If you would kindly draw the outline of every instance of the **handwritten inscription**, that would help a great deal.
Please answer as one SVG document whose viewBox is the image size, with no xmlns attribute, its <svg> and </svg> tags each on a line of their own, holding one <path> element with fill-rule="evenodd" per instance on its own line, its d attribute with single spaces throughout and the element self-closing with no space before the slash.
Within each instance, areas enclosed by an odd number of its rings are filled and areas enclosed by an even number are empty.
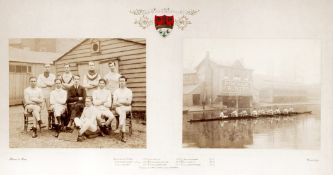
<svg viewBox="0 0 333 175">
<path fill-rule="evenodd" d="M 14 161 L 26 161 L 27 159 L 28 158 L 20 157 L 10 157 L 9 160 Z"/>
</svg>

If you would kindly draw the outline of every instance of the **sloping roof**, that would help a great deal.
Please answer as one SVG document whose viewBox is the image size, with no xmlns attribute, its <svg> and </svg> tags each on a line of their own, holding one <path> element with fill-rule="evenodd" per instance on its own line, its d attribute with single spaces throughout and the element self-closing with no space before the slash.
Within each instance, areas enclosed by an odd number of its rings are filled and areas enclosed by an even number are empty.
<svg viewBox="0 0 333 175">
<path fill-rule="evenodd" d="M 46 52 L 39 52 L 28 50 L 9 47 L 9 61 L 19 62 L 32 63 L 43 63 L 43 64 L 47 63 L 52 64 L 54 60 L 60 56 L 61 55 L 60 53 Z"/>
<path fill-rule="evenodd" d="M 196 90 L 201 87 L 202 83 L 197 83 L 199 84 L 191 85 L 185 85 L 183 88 L 183 94 L 190 94 L 194 92 Z"/>
<path fill-rule="evenodd" d="M 137 38 L 136 40 L 136 38 L 130 39 L 123 39 L 119 38 L 119 39 L 127 41 L 136 42 L 134 43 L 144 44 L 145 45 L 146 44 L 146 40 L 144 39 Z"/>
<path fill-rule="evenodd" d="M 196 73 L 196 70 L 186 68 L 183 70 L 183 74 L 191 74 Z"/>
<path fill-rule="evenodd" d="M 240 60 L 236 60 L 236 62 L 235 60 L 232 66 L 233 66 L 233 67 L 241 69 L 245 69 L 241 61 Z"/>
<path fill-rule="evenodd" d="M 83 39 L 83 40 L 70 49 L 68 51 L 61 55 L 56 59 L 53 61 L 55 62 L 62 58 L 62 57 L 66 55 L 79 46 L 87 40 L 89 39 Z"/>
<path fill-rule="evenodd" d="M 86 38 L 88 39 L 84 39 L 73 47 L 66 52 L 60 56 L 55 60 L 54 60 L 55 62 L 59 60 L 66 55 L 76 48 L 80 46 L 81 44 L 90 39 L 95 39 L 95 38 Z M 118 39 L 127 41 L 134 42 L 139 44 L 143 44 L 146 45 L 146 43 L 145 39 L 125 39 L 119 38 L 115 38 L 113 39 Z M 99 38 L 96 38 L 96 40 L 97 39 Z"/>
<path fill-rule="evenodd" d="M 234 63 L 228 66 L 226 65 L 222 65 L 215 62 L 215 61 L 208 57 L 206 57 L 200 61 L 198 65 L 195 66 L 195 69 L 198 70 L 198 69 L 201 65 L 206 63 L 211 65 L 215 65 L 219 67 L 227 67 L 231 68 L 230 67 L 238 69 L 251 70 L 253 69 L 245 68 L 243 65 L 240 60 L 236 60 L 233 62 Z"/>
</svg>

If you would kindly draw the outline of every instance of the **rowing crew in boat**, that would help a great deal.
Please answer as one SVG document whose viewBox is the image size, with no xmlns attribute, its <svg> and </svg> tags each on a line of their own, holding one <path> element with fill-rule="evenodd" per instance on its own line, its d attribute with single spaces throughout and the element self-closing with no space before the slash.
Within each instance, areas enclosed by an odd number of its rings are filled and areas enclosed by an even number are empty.
<svg viewBox="0 0 333 175">
<path fill-rule="evenodd" d="M 290 108 L 284 108 L 282 112 L 281 111 L 279 108 L 274 109 L 276 110 L 270 109 L 266 111 L 263 109 L 259 109 L 258 112 L 255 108 L 249 115 L 246 110 L 244 110 L 239 113 L 237 112 L 239 111 L 235 110 L 232 112 L 230 114 L 230 117 L 248 117 L 246 116 L 258 117 L 268 115 L 284 115 L 295 114 L 294 110 L 291 106 Z M 220 114 L 220 118 L 228 118 L 229 116 L 229 115 L 225 115 L 224 112 L 221 112 Z"/>
<path fill-rule="evenodd" d="M 270 110 L 267 112 L 263 111 L 267 114 L 259 114 L 259 112 L 257 116 L 250 114 L 252 115 L 242 116 L 238 116 L 238 114 L 236 110 L 231 113 L 229 114 L 231 115 L 225 115 L 224 116 L 225 112 L 220 112 L 220 116 L 215 118 L 201 119 L 192 119 L 187 122 L 200 122 L 211 121 L 220 120 L 225 121 L 230 120 L 247 119 L 254 119 L 258 117 L 280 117 L 297 115 L 306 114 L 311 114 L 312 112 L 313 111 L 295 112 L 294 112 L 292 108 L 288 110 L 288 113 L 289 114 L 283 114 L 287 112 L 287 110 L 283 110 L 282 114 L 281 114 L 277 115 L 270 115 L 267 113 L 272 113 L 273 111 L 274 110 Z M 252 111 L 253 113 L 254 115 L 256 111 Z M 260 109 L 259 111 L 262 112 Z"/>
<path fill-rule="evenodd" d="M 253 117 L 258 117 L 258 112 L 255 110 L 253 110 L 251 114 Z"/>
</svg>

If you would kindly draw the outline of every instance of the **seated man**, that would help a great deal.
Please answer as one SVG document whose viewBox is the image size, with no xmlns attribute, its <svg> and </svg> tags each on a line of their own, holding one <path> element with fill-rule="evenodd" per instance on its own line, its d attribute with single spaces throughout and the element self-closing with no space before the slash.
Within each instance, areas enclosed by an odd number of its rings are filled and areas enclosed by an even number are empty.
<svg viewBox="0 0 333 175">
<path fill-rule="evenodd" d="M 55 130 L 56 132 L 55 137 L 58 137 L 61 127 L 62 122 L 61 121 L 61 115 L 65 112 L 66 108 L 67 92 L 68 91 L 63 90 L 62 85 L 61 79 L 55 79 L 55 88 L 50 94 L 50 107 L 54 114 L 55 120 Z"/>
<path fill-rule="evenodd" d="M 255 109 L 254 109 L 251 114 L 253 117 L 257 117 L 258 115 L 258 111 Z"/>
<path fill-rule="evenodd" d="M 126 87 L 126 81 L 127 81 L 126 77 L 122 76 L 119 79 L 119 85 L 120 87 L 114 91 L 113 98 L 113 103 L 115 107 L 117 114 L 119 114 L 119 127 L 117 131 L 114 132 L 119 133 L 119 128 L 121 129 L 120 134 L 121 132 L 121 141 L 126 142 L 124 132 L 125 134 L 126 128 L 126 113 L 130 111 L 131 109 L 132 96 L 132 91 Z"/>
<path fill-rule="evenodd" d="M 84 134 L 88 134 L 87 130 L 88 131 L 95 133 L 93 132 L 98 132 L 98 129 L 97 120 L 100 116 L 100 114 L 96 107 L 92 105 L 92 101 L 91 97 L 87 97 L 85 100 L 86 106 L 84 109 L 80 118 L 78 117 L 75 118 L 74 121 L 76 128 L 79 129 L 79 134 L 77 140 L 78 141 L 82 141 L 86 138 L 84 138 Z"/>
<path fill-rule="evenodd" d="M 280 109 L 278 107 L 274 112 L 275 115 L 280 115 L 281 113 Z"/>
<path fill-rule="evenodd" d="M 272 109 L 268 109 L 266 113 L 268 115 L 274 115 L 274 113 Z"/>
<path fill-rule="evenodd" d="M 248 115 L 246 110 L 244 110 L 238 114 L 240 115 L 238 116 L 242 117 L 246 117 Z"/>
<path fill-rule="evenodd" d="M 67 94 L 67 101 L 68 107 L 70 114 L 70 118 L 69 122 L 67 126 L 67 130 L 72 130 L 71 128 L 74 118 L 80 116 L 83 110 L 86 96 L 86 92 L 85 88 L 80 85 L 79 84 L 80 80 L 80 76 L 79 75 L 75 75 L 74 78 L 74 82 L 73 86 L 70 87 Z"/>
<path fill-rule="evenodd" d="M 231 114 L 231 117 L 238 117 L 238 113 L 236 109 L 235 112 L 234 110 Z"/>
<path fill-rule="evenodd" d="M 24 97 L 25 113 L 27 113 L 31 112 L 33 117 L 33 128 L 32 126 L 33 133 L 32 138 L 36 138 L 37 136 L 37 124 L 38 122 L 40 129 L 42 123 L 40 113 L 42 104 L 44 100 L 42 90 L 36 86 L 37 84 L 37 78 L 33 76 L 29 78 L 30 86 L 31 87 L 27 87 L 24 91 Z"/>
<path fill-rule="evenodd" d="M 266 115 L 266 113 L 264 109 L 262 108 L 260 108 L 258 112 L 259 117 L 261 115 Z"/>
<path fill-rule="evenodd" d="M 222 118 L 228 118 L 228 116 L 223 114 L 227 111 L 221 111 L 219 117 Z"/>
<path fill-rule="evenodd" d="M 105 88 L 106 84 L 106 80 L 102 79 L 100 79 L 99 82 L 99 88 L 93 92 L 93 103 L 96 108 L 100 112 L 102 116 L 107 118 L 107 120 L 108 121 L 104 122 L 100 119 L 98 119 L 98 123 L 101 129 L 101 132 L 108 135 L 109 133 L 107 127 L 112 124 L 111 123 L 114 118 L 114 116 L 110 109 L 112 103 L 111 102 L 111 92 Z"/>
<path fill-rule="evenodd" d="M 294 108 L 292 107 L 290 107 L 288 111 L 290 111 L 288 112 L 292 114 L 295 113 Z"/>
</svg>

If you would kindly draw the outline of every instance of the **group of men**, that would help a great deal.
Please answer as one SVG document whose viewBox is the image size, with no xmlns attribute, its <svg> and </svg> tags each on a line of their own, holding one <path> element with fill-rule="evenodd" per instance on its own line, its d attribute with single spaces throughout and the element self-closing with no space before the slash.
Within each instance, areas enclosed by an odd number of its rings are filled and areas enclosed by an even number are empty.
<svg viewBox="0 0 333 175">
<path fill-rule="evenodd" d="M 126 126 L 126 113 L 131 110 L 132 96 L 132 91 L 126 87 L 126 83 L 127 79 L 116 71 L 116 66 L 115 62 L 108 63 L 110 70 L 103 78 L 96 70 L 94 62 L 89 62 L 89 69 L 86 75 L 84 75 L 82 86 L 80 83 L 80 76 L 71 74 L 69 63 L 64 65 L 64 74 L 56 76 L 50 72 L 50 65 L 45 63 L 44 72 L 37 77 L 33 76 L 29 78 L 30 86 L 24 90 L 24 97 L 25 113 L 31 113 L 33 117 L 33 124 L 32 129 L 33 133 L 32 137 L 37 138 L 37 124 L 41 128 L 42 123 L 41 116 L 41 111 L 44 105 L 48 110 L 52 111 L 54 118 L 53 126 L 56 138 L 62 130 L 68 131 L 79 130 L 77 141 L 83 141 L 88 133 L 99 133 L 102 135 L 107 135 L 110 133 L 111 123 L 115 117 L 111 109 L 114 109 L 119 117 L 119 126 L 115 133 L 120 133 L 121 137 L 121 141 L 126 142 L 125 136 Z M 67 115 L 62 115 L 67 111 Z"/>
<path fill-rule="evenodd" d="M 230 115 L 224 115 L 227 114 L 227 110 L 220 112 L 220 117 L 222 118 L 235 117 L 244 117 L 251 116 L 256 117 L 268 115 L 287 115 L 295 113 L 294 109 L 292 107 L 288 108 L 288 107 L 285 108 L 281 111 L 279 107 L 277 107 L 274 111 L 273 108 L 265 110 L 264 108 L 259 108 L 258 111 L 255 107 L 249 114 L 246 109 L 239 112 L 237 111 L 239 110 L 235 110 L 230 113 Z"/>
</svg>

